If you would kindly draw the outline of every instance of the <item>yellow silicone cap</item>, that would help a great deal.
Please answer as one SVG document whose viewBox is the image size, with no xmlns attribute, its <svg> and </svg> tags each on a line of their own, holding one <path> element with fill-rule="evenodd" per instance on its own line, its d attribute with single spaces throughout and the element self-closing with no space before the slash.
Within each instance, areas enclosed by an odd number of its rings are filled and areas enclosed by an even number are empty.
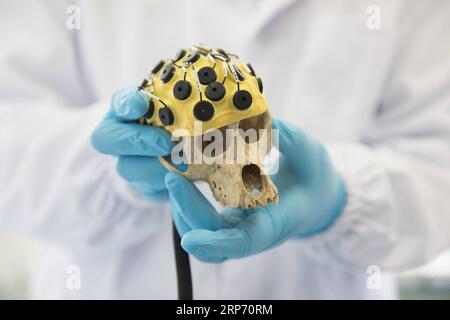
<svg viewBox="0 0 450 320">
<path fill-rule="evenodd" d="M 224 51 L 220 49 L 214 50 L 200 44 L 189 49 L 181 50 L 175 59 L 170 59 L 160 63 L 140 86 L 140 90 L 148 96 L 150 108 L 146 117 L 140 119 L 140 123 L 161 127 L 168 131 L 174 136 L 193 136 L 202 134 L 211 129 L 217 129 L 241 120 L 261 114 L 268 110 L 268 104 L 262 92 L 262 84 L 261 79 L 257 78 L 251 66 L 243 64 L 236 55 Z M 214 95 L 218 89 L 225 90 L 224 96 L 219 99 Z M 194 124 L 197 120 L 201 122 L 201 131 L 198 130 L 199 126 L 194 131 Z M 181 99 L 178 91 L 182 92 Z"/>
</svg>

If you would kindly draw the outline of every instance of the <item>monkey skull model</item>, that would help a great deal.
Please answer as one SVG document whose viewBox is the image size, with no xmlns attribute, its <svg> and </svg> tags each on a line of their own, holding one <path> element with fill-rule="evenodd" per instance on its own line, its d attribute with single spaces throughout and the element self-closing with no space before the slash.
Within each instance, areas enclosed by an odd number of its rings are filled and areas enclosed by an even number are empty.
<svg viewBox="0 0 450 320">
<path fill-rule="evenodd" d="M 242 63 L 238 57 L 221 49 L 214 50 L 202 45 L 197 45 L 188 49 L 181 49 L 173 59 L 159 62 L 139 88 L 149 99 L 149 108 L 147 114 L 140 119 L 140 123 L 164 128 L 181 141 L 173 150 L 170 161 L 165 158 L 160 158 L 161 163 L 169 170 L 178 172 L 191 180 L 202 180 L 208 183 L 215 198 L 224 206 L 250 208 L 257 206 L 265 206 L 270 202 L 278 202 L 278 191 L 267 174 L 263 163 L 272 146 L 271 118 L 266 100 L 262 94 L 263 88 L 261 79 L 257 78 L 251 65 Z M 180 158 L 187 164 L 187 171 L 182 171 L 176 168 Z"/>
</svg>

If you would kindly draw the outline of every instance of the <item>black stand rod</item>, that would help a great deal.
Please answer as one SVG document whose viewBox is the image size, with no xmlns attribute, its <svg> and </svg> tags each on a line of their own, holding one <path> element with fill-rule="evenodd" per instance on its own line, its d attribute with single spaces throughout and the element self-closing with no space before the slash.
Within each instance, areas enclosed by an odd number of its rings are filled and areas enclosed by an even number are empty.
<svg viewBox="0 0 450 320">
<path fill-rule="evenodd" d="M 190 263 L 188 254 L 181 246 L 181 239 L 176 228 L 173 222 L 172 234 L 173 232 L 173 241 L 175 258 L 176 266 L 177 277 L 178 289 L 178 300 L 193 300 L 193 295 L 192 284 Z"/>
</svg>

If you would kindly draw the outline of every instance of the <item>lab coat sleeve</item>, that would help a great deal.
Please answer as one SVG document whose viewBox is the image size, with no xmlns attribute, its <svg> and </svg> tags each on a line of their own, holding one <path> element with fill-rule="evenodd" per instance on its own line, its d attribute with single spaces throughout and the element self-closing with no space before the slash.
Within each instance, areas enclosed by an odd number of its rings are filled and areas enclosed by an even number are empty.
<svg viewBox="0 0 450 320">
<path fill-rule="evenodd" d="M 42 240 L 83 250 L 102 252 L 128 247 L 148 237 L 161 226 L 167 205 L 148 202 L 133 192 L 116 174 L 114 159 L 96 152 L 90 144 L 90 134 L 110 106 L 108 100 L 96 102 L 86 86 L 86 80 L 81 73 L 82 67 L 77 56 L 73 35 L 66 27 L 64 19 L 53 19 L 53 12 L 60 12 L 59 16 L 65 17 L 65 2 L 52 2 L 52 7 L 33 2 L 13 3 L 6 1 L 0 5 L 0 36 L 2 40 L 0 57 L 0 227 L 15 230 Z"/>
<path fill-rule="evenodd" d="M 409 27 L 400 33 L 390 75 L 386 81 L 385 90 L 378 109 L 363 135 L 360 143 L 338 144 L 328 144 L 327 147 L 336 167 L 346 182 L 348 197 L 346 206 L 342 214 L 327 231 L 302 241 L 305 248 L 311 256 L 323 262 L 347 266 L 368 267 L 375 264 L 385 270 L 401 270 L 425 263 L 450 245 L 450 212 L 449 208 L 450 180 L 450 44 L 448 37 L 450 26 L 450 12 L 448 3 L 438 2 L 428 4 Z M 405 11 L 405 20 L 416 15 Z"/>
</svg>

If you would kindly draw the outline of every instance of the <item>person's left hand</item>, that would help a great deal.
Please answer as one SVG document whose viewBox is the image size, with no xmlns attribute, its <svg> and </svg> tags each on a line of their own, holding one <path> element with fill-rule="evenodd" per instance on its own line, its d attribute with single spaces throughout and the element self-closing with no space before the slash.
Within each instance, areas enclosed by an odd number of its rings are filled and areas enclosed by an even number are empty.
<svg viewBox="0 0 450 320">
<path fill-rule="evenodd" d="M 240 258 L 255 254 L 271 248 L 291 238 L 308 236 L 325 230 L 331 225 L 343 209 L 346 201 L 346 191 L 341 177 L 335 170 L 323 145 L 314 140 L 299 129 L 281 120 L 273 119 L 273 128 L 279 130 L 279 141 L 280 157 L 279 172 L 271 177 L 279 192 L 279 204 L 270 203 L 266 208 L 258 207 L 250 209 L 226 209 L 220 215 L 198 190 L 193 183 L 177 173 L 168 173 L 164 179 L 168 189 L 173 211 L 173 219 L 182 238 L 181 245 L 186 251 L 205 262 L 220 262 L 232 258 Z"/>
</svg>

